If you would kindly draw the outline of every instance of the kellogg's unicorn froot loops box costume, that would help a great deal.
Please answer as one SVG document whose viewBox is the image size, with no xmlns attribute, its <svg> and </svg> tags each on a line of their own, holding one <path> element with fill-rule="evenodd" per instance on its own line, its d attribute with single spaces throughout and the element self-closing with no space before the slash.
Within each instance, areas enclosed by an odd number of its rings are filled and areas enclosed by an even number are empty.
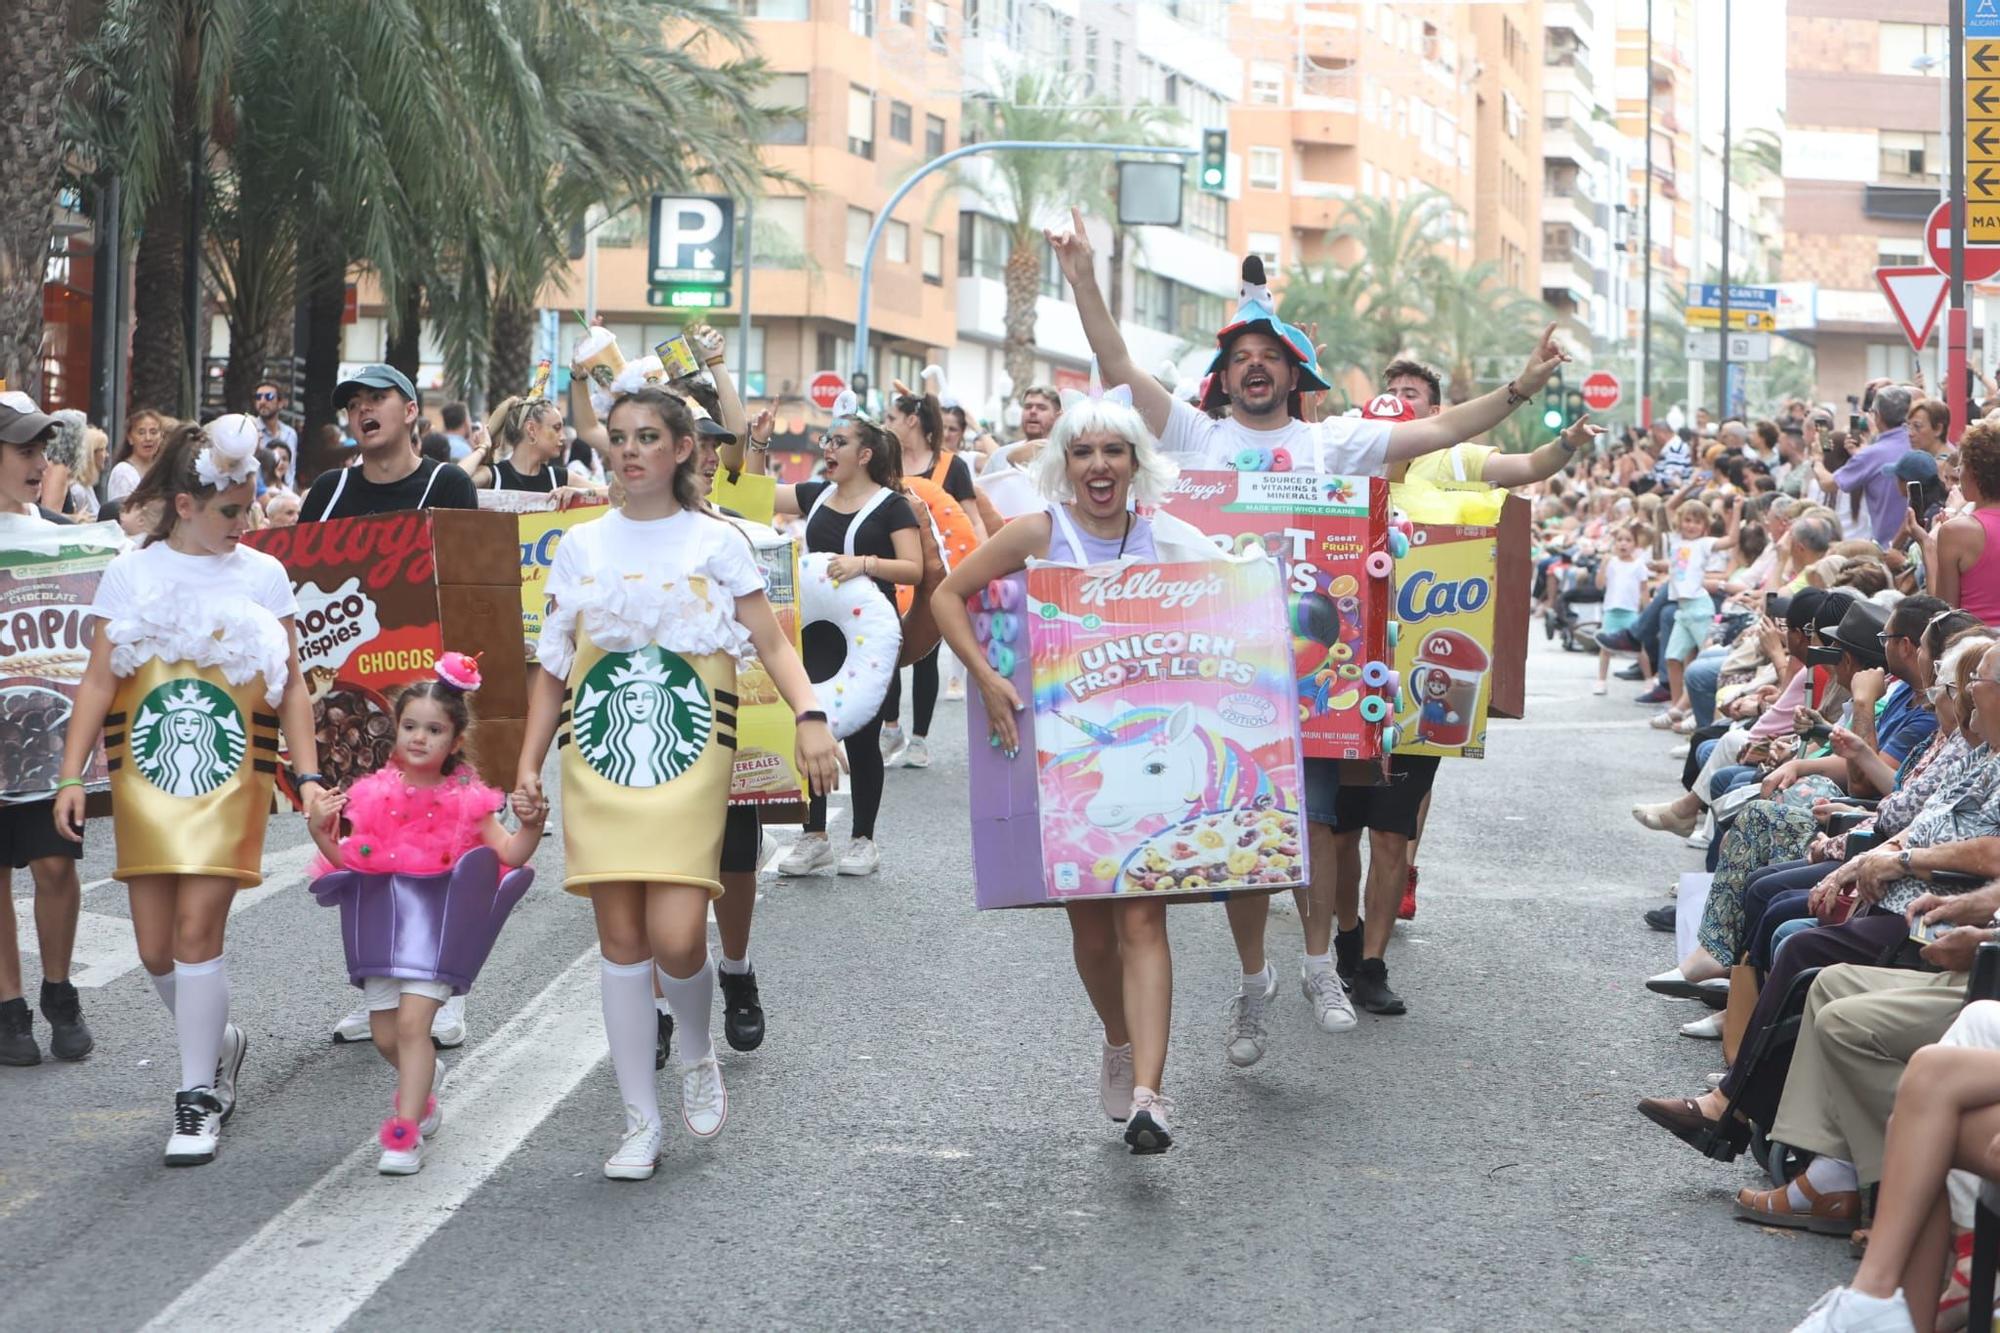
<svg viewBox="0 0 2000 1333">
<path fill-rule="evenodd" d="M 987 744 L 987 718 L 976 694 L 969 700 L 976 904 L 980 909 L 1043 905 L 1136 893 L 1201 895 L 1274 890 L 1303 884 L 1307 873 L 1294 679 L 1283 592 L 1273 563 L 1135 564 L 1087 569 L 1042 564 L 995 584 L 974 601 L 974 626 L 992 661 L 1033 705 L 1020 716 L 1021 751 L 1011 762 Z"/>
</svg>

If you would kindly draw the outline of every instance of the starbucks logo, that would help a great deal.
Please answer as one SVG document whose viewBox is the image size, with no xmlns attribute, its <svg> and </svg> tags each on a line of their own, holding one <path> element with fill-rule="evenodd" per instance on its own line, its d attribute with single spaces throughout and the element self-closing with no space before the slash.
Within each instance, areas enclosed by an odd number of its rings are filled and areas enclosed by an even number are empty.
<svg viewBox="0 0 2000 1333">
<path fill-rule="evenodd" d="M 714 722 L 712 706 L 706 685 L 683 657 L 653 646 L 628 653 L 608 653 L 581 680 L 572 714 L 573 741 L 585 761 L 603 777 L 624 787 L 648 788 L 672 781 L 696 762 L 706 748 Z"/>
<path fill-rule="evenodd" d="M 164 683 L 150 691 L 141 702 L 131 731 L 130 748 L 133 762 L 143 776 L 167 794 L 178 797 L 196 797 L 217 789 L 237 773 L 245 756 L 247 740 L 241 715 L 230 695 L 203 680 L 185 679 Z"/>
</svg>

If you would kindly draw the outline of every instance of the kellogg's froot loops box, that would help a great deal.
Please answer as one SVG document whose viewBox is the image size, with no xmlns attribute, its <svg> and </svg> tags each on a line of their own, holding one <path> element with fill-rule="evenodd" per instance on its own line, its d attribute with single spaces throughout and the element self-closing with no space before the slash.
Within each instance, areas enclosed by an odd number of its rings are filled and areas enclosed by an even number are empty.
<svg viewBox="0 0 2000 1333">
<path fill-rule="evenodd" d="M 994 585 L 973 601 L 974 624 L 990 662 L 1009 676 L 1030 708 L 1018 715 L 1022 745 L 1011 761 L 990 745 L 988 720 L 975 691 L 969 699 L 976 904 L 981 908 L 1034 906 L 1135 893 L 1210 896 L 1295 887 L 1306 880 L 1301 758 L 1285 598 L 1275 564 L 1253 563 L 1127 564 L 1090 570 L 1045 565 Z"/>
</svg>

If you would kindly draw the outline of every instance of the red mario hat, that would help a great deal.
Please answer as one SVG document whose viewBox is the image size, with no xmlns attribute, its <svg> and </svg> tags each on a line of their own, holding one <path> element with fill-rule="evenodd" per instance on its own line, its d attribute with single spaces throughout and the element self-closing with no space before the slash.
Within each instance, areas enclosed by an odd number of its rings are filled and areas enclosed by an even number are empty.
<svg viewBox="0 0 2000 1333">
<path fill-rule="evenodd" d="M 1416 420 L 1416 413 L 1405 400 L 1395 394 L 1383 393 L 1370 400 L 1363 408 L 1362 414 L 1365 419 L 1392 422 Z"/>
<path fill-rule="evenodd" d="M 1488 654 L 1478 642 L 1462 632 L 1451 629 L 1441 629 L 1425 635 L 1416 655 L 1418 662 L 1456 672 L 1467 673 L 1485 672 L 1488 668 L 1490 660 Z"/>
</svg>

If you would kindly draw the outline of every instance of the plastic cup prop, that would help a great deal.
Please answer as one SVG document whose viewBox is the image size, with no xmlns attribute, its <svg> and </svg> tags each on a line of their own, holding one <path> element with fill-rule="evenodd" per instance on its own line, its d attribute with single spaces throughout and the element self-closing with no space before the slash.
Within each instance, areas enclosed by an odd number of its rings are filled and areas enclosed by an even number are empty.
<svg viewBox="0 0 2000 1333">
<path fill-rule="evenodd" d="M 1415 738 L 1425 744 L 1446 747 L 1464 746 L 1469 740 L 1490 665 L 1489 655 L 1474 639 L 1456 630 L 1440 630 L 1426 637 L 1419 649 L 1407 685 L 1418 710 Z"/>
</svg>

